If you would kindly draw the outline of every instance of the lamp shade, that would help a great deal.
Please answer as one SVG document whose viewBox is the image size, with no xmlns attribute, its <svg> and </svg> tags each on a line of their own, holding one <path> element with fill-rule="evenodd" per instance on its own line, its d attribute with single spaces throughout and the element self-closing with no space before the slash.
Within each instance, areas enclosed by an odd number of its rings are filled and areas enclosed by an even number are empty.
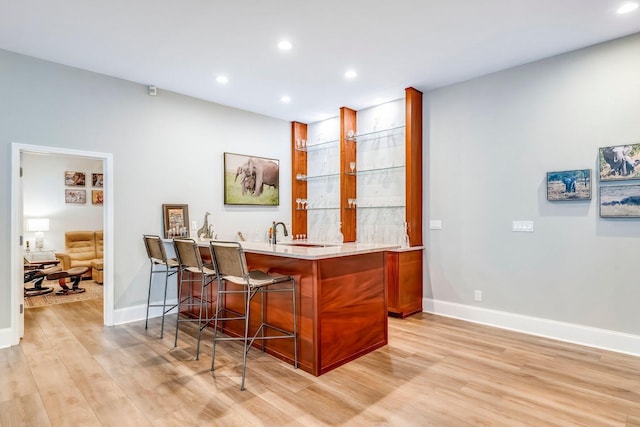
<svg viewBox="0 0 640 427">
<path fill-rule="evenodd" d="M 32 218 L 27 220 L 27 231 L 34 232 L 40 232 L 49 231 L 49 218 Z"/>
</svg>

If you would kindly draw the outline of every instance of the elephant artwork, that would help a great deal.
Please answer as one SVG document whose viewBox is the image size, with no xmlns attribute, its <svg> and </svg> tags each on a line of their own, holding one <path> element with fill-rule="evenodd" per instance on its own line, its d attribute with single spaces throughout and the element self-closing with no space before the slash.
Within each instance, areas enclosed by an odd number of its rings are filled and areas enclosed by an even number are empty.
<svg viewBox="0 0 640 427">
<path fill-rule="evenodd" d="M 631 145 L 624 145 L 605 147 L 599 149 L 600 178 L 602 181 L 636 179 L 640 179 L 640 144 L 633 144 Z"/>
<path fill-rule="evenodd" d="M 591 170 L 587 169 L 575 170 L 547 172 L 547 200 L 552 201 L 566 201 L 591 200 Z"/>
<path fill-rule="evenodd" d="M 224 153 L 225 159 L 225 204 L 264 205 L 279 205 L 279 160 L 229 153 Z"/>
<path fill-rule="evenodd" d="M 243 195 L 247 192 L 256 197 L 261 195 L 264 190 L 264 186 L 270 186 L 276 189 L 279 187 L 279 165 L 273 161 L 259 158 L 251 157 L 242 165 L 238 167 L 236 174 L 236 181 L 239 175 L 243 175 L 240 182 L 243 189 Z"/>
</svg>

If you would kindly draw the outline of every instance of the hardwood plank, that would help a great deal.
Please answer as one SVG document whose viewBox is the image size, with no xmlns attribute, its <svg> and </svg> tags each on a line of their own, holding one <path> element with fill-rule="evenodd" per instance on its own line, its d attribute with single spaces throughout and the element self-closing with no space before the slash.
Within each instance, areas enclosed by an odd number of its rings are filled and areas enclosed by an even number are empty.
<svg viewBox="0 0 640 427">
<path fill-rule="evenodd" d="M 178 348 L 174 348 L 171 330 L 163 340 L 159 339 L 160 321 L 153 318 L 147 331 L 143 321 L 104 329 L 99 306 L 89 301 L 28 310 L 25 318 L 26 334 L 20 346 L 0 350 L 0 426 L 96 425 L 113 426 L 173 426 L 196 425 L 236 426 L 254 425 L 275 426 L 444 426 L 455 425 L 562 426 L 585 425 L 612 426 L 640 426 L 640 358 L 599 350 L 422 313 L 403 319 L 389 319 L 389 344 L 317 378 L 254 348 L 248 354 L 246 391 L 239 391 L 242 347 L 233 342 L 218 347 L 216 372 L 210 372 L 212 331 L 205 331 L 200 361 L 193 360 L 196 327 L 182 324 Z"/>
</svg>

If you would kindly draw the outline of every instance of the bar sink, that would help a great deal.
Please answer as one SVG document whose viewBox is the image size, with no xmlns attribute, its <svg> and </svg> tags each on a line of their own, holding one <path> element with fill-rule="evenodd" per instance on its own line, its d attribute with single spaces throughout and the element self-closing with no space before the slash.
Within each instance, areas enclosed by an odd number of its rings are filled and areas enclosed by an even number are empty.
<svg viewBox="0 0 640 427">
<path fill-rule="evenodd" d="M 335 244 L 333 244 L 313 243 L 303 242 L 279 242 L 276 244 L 280 245 L 293 246 L 301 247 L 316 248 L 321 248 L 339 246 Z"/>
</svg>

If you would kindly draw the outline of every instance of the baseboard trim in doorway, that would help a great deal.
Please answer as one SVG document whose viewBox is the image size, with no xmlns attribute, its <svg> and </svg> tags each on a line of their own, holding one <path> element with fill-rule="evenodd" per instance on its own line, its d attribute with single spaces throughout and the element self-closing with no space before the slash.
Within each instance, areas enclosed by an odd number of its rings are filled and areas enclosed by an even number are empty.
<svg viewBox="0 0 640 427">
<path fill-rule="evenodd" d="M 523 315 L 507 312 L 471 306 L 427 298 L 423 298 L 424 312 L 455 318 L 472 322 L 558 340 L 636 356 L 640 356 L 640 336 L 620 332 Z"/>
<path fill-rule="evenodd" d="M 146 304 L 140 305 L 114 310 L 113 323 L 115 325 L 133 322 L 145 319 L 146 313 Z M 162 313 L 162 307 L 150 307 L 149 314 L 149 318 L 161 317 Z M 177 300 L 167 301 L 167 305 L 171 305 L 176 304 Z M 177 309 L 174 309 L 167 314 L 175 313 Z M 157 303 L 151 302 L 152 305 Z"/>
</svg>

